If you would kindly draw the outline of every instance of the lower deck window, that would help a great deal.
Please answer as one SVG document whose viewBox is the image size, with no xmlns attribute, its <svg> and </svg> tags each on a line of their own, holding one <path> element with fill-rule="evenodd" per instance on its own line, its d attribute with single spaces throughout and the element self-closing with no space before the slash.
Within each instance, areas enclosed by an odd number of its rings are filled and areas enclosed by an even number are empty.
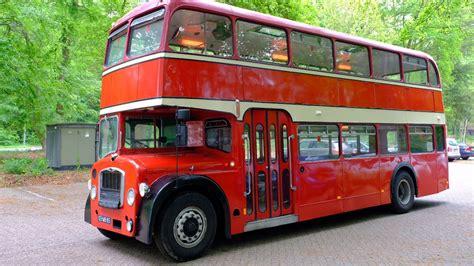
<svg viewBox="0 0 474 266">
<path fill-rule="evenodd" d="M 207 121 L 205 126 L 206 134 L 206 145 L 211 148 L 213 148 L 227 152 L 231 152 L 231 129 L 229 123 L 225 120 L 221 119 L 219 120 L 211 120 Z"/>
<path fill-rule="evenodd" d="M 433 131 L 431 126 L 411 126 L 410 129 L 410 151 L 413 153 L 418 153 L 431 152 L 434 150 L 433 139 Z"/>
<path fill-rule="evenodd" d="M 374 126 L 356 125 L 347 125 L 342 127 L 342 139 L 344 158 L 368 156 L 376 156 L 376 139 L 375 128 Z"/>
<path fill-rule="evenodd" d="M 335 159 L 339 158 L 339 142 L 338 127 L 335 125 L 301 125 L 298 127 L 299 145 L 299 157 L 301 161 L 314 161 L 331 159 Z"/>
<path fill-rule="evenodd" d="M 383 125 L 379 127 L 379 138 L 380 144 L 379 146 L 381 154 L 398 154 L 407 152 L 407 143 L 406 130 L 404 126 L 400 125 Z"/>
</svg>

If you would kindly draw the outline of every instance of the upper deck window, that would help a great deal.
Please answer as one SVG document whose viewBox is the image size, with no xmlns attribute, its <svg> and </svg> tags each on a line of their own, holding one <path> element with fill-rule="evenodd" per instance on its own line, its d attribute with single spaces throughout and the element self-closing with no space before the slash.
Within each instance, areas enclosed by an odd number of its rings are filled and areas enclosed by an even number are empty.
<svg viewBox="0 0 474 266">
<path fill-rule="evenodd" d="M 161 41 L 163 26 L 163 21 L 164 9 L 160 9 L 160 10 L 145 16 L 136 19 L 132 22 L 131 27 L 132 27 L 129 54 L 132 57 L 142 55 L 153 51 L 159 48 Z"/>
<path fill-rule="evenodd" d="M 106 60 L 106 66 L 110 66 L 120 62 L 123 60 L 125 51 L 126 41 L 126 36 L 128 25 L 124 25 L 124 26 L 115 31 L 109 36 L 108 45 L 108 50 Z"/>
<path fill-rule="evenodd" d="M 430 85 L 433 86 L 437 87 L 439 86 L 439 82 L 436 69 L 434 64 L 432 63 L 434 62 L 429 61 L 429 71 Z"/>
<path fill-rule="evenodd" d="M 367 77 L 370 75 L 368 48 L 362 46 L 336 41 L 336 70 L 341 73 L 343 73 Z"/>
<path fill-rule="evenodd" d="M 372 49 L 373 74 L 375 78 L 380 79 L 394 80 L 401 81 L 400 60 L 399 55 L 395 53 L 380 50 L 376 49 Z"/>
<path fill-rule="evenodd" d="M 172 17 L 169 29 L 169 45 L 170 49 L 180 52 L 203 54 L 216 56 L 229 57 L 233 55 L 232 23 L 227 17 L 206 13 L 188 10 L 178 10 Z"/>
<path fill-rule="evenodd" d="M 237 41 L 239 56 L 242 58 L 252 60 L 284 64 L 288 63 L 287 37 L 285 30 L 280 29 L 243 21 L 237 21 L 237 28 L 238 34 Z"/>
<path fill-rule="evenodd" d="M 403 58 L 404 78 L 406 83 L 421 84 L 425 85 L 428 83 L 427 78 L 427 65 L 425 60 L 421 58 L 410 56 L 404 55 Z"/>
<path fill-rule="evenodd" d="M 325 71 L 333 71 L 334 67 L 333 60 L 333 54 L 332 43 L 330 39 L 308 34 L 297 32 L 292 32 L 291 36 L 292 54 L 293 52 L 292 60 L 294 65 L 302 68 L 306 68 L 314 70 Z"/>
</svg>

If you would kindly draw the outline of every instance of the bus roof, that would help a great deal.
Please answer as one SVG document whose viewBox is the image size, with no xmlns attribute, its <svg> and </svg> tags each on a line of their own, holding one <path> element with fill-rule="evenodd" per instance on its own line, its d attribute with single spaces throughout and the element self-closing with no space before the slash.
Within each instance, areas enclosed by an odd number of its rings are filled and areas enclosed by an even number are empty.
<svg viewBox="0 0 474 266">
<path fill-rule="evenodd" d="M 427 58 L 434 61 L 431 56 L 423 52 L 364 38 L 331 30 L 302 23 L 249 10 L 232 6 L 230 5 L 207 0 L 157 0 L 144 3 L 137 7 L 113 24 L 111 32 L 121 26 L 127 21 L 142 14 L 161 6 L 168 6 L 173 10 L 180 8 L 187 8 L 203 10 L 229 16 L 233 16 L 239 18 L 272 26 L 291 29 L 297 31 L 301 31 L 326 37 L 336 39 L 342 41 L 391 51 L 398 52 L 415 56 Z"/>
</svg>

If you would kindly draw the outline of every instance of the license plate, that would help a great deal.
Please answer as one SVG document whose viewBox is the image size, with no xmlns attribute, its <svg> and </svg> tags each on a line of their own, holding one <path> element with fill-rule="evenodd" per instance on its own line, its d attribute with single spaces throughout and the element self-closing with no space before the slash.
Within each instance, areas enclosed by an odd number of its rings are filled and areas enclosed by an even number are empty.
<svg viewBox="0 0 474 266">
<path fill-rule="evenodd" d="M 103 223 L 110 224 L 111 224 L 111 218 L 109 217 L 99 215 L 98 217 L 98 221 Z"/>
</svg>

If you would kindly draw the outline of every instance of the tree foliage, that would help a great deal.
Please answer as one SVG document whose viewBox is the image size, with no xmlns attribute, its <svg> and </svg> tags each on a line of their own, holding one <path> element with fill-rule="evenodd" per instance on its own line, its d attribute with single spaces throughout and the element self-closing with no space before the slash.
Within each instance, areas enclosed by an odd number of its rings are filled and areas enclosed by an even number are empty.
<svg viewBox="0 0 474 266">
<path fill-rule="evenodd" d="M 93 122 L 97 120 L 99 104 L 103 55 L 108 31 L 113 22 L 135 5 L 137 1 L 117 0 L 66 0 L 62 1 L 50 0 L 32 0 L 28 1 L 0 0 L 0 99 L 0 126 L 3 130 L 5 139 L 12 139 L 4 134 L 20 136 L 24 128 L 43 140 L 45 135 L 45 125 L 49 123 L 70 121 Z"/>
<path fill-rule="evenodd" d="M 247 1 L 241 0 L 221 0 L 223 2 L 261 12 L 283 17 L 349 34 L 389 43 L 425 52 L 431 55 L 436 61 L 439 67 L 443 83 L 444 100 L 449 129 L 451 133 L 459 136 L 465 134 L 467 125 L 473 122 L 474 110 L 474 93 L 473 82 L 474 58 L 472 49 L 473 45 L 474 11 L 472 2 L 468 0 L 358 0 L 345 1 L 331 0 L 276 1 L 266 0 L 262 1 L 254 0 Z"/>
<path fill-rule="evenodd" d="M 45 135 L 45 124 L 58 122 L 95 122 L 98 116 L 103 58 L 108 30 L 113 22 L 138 4 L 139 0 L 0 0 L 0 143 L 15 142 L 19 140 L 25 128 L 28 134 L 43 140 Z M 355 0 L 348 1 L 328 0 L 220 0 L 232 5 L 359 36 L 423 51 L 432 55 L 439 65 L 444 87 L 444 98 L 449 128 L 461 133 L 472 120 L 474 112 L 474 96 L 473 79 L 474 63 L 472 47 L 473 35 L 473 6 L 470 0 Z"/>
</svg>

